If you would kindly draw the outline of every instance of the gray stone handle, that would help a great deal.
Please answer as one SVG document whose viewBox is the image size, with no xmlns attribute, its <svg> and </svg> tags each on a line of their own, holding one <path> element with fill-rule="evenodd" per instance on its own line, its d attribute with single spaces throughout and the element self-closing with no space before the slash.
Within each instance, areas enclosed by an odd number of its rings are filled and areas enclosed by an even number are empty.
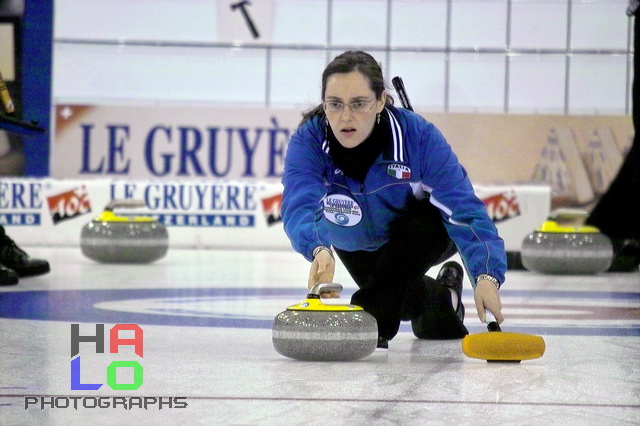
<svg viewBox="0 0 640 426">
<path fill-rule="evenodd" d="M 586 210 L 582 209 L 572 208 L 559 208 L 550 212 L 549 217 L 551 219 L 561 220 L 586 218 L 590 214 Z"/>
<path fill-rule="evenodd" d="M 116 208 L 137 208 L 146 207 L 146 203 L 142 200 L 128 199 L 114 199 L 105 206 L 105 211 L 112 211 Z"/>
<path fill-rule="evenodd" d="M 324 293 L 336 292 L 338 293 L 342 292 L 343 288 L 342 284 L 334 283 L 320 283 L 313 286 L 309 292 L 309 295 L 313 295 L 318 296 Z"/>
</svg>

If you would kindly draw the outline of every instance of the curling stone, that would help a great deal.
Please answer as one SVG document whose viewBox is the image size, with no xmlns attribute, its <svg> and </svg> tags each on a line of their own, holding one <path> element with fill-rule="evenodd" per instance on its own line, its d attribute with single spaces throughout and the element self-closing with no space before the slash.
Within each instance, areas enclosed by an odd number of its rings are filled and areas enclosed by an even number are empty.
<svg viewBox="0 0 640 426">
<path fill-rule="evenodd" d="M 524 267 L 531 271 L 546 274 L 565 274 L 584 275 L 601 273 L 609 268 L 613 259 L 613 247 L 608 237 L 600 232 L 598 228 L 591 226 L 576 225 L 575 220 L 586 216 L 587 212 L 568 209 L 561 209 L 552 213 L 548 220 L 539 228 L 525 237 L 522 244 L 521 256 Z"/>
<path fill-rule="evenodd" d="M 306 361 L 351 361 L 363 358 L 373 353 L 377 345 L 378 332 L 376 319 L 361 307 L 353 305 L 329 305 L 321 302 L 320 294 L 327 292 L 341 292 L 343 287 L 339 284 L 333 283 L 321 283 L 313 287 L 304 302 L 289 307 L 275 317 L 272 329 L 272 339 L 275 350 L 282 355 L 294 359 Z"/>
<path fill-rule="evenodd" d="M 106 206 L 102 214 L 84 226 L 81 232 L 81 251 L 87 257 L 100 263 L 150 263 L 164 257 L 168 250 L 168 233 L 166 227 L 151 217 L 135 217 L 117 216 L 113 209 L 122 207 L 129 208 L 134 208 L 147 206 L 143 201 L 135 200 L 114 200 Z"/>
</svg>

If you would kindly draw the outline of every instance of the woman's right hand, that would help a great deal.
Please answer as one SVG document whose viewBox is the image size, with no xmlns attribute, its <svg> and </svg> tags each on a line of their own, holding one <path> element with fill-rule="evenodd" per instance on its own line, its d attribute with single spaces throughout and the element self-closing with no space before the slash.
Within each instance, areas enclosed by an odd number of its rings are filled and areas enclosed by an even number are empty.
<svg viewBox="0 0 640 426">
<path fill-rule="evenodd" d="M 479 318 L 482 323 L 486 323 L 486 311 L 489 311 L 494 315 L 499 325 L 504 321 L 504 317 L 501 311 L 502 309 L 502 305 L 498 289 L 494 283 L 488 280 L 480 280 L 477 284 L 474 293 L 474 299 Z"/>
<path fill-rule="evenodd" d="M 319 250 L 311 264 L 308 282 L 308 288 L 310 289 L 319 283 L 332 283 L 333 281 L 335 270 L 335 261 L 329 250 Z M 322 298 L 340 298 L 339 293 L 334 292 L 320 294 Z"/>
</svg>

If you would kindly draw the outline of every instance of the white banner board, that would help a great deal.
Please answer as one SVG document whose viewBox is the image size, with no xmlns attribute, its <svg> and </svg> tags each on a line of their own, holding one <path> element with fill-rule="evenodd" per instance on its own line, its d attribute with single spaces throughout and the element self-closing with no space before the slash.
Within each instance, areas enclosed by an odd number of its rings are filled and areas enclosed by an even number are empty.
<svg viewBox="0 0 640 426">
<path fill-rule="evenodd" d="M 169 181 L 97 179 L 91 180 L 71 180 L 10 178 L 0 180 L 0 223 L 19 245 L 79 246 L 82 227 L 101 214 L 106 205 L 113 200 L 131 199 L 144 201 L 145 208 L 119 211 L 115 214 L 153 217 L 167 227 L 169 234 L 169 246 L 187 248 L 290 249 L 290 244 L 284 232 L 280 215 L 282 185 L 278 183 L 226 181 Z M 475 191 L 486 204 L 488 213 L 496 225 L 509 251 L 519 251 L 524 237 L 542 224 L 549 214 L 550 188 L 543 186 L 478 186 Z"/>
</svg>

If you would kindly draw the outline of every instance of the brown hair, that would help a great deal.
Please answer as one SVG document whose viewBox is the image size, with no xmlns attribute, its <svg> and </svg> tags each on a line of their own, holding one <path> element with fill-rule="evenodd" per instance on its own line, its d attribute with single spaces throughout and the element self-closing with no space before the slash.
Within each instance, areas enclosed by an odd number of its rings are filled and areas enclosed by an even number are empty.
<svg viewBox="0 0 640 426">
<path fill-rule="evenodd" d="M 386 88 L 381 67 L 371 55 L 363 51 L 347 51 L 335 57 L 327 66 L 323 72 L 322 77 L 322 90 L 321 95 L 323 102 L 325 94 L 327 81 L 330 76 L 337 73 L 347 73 L 357 71 L 361 73 L 368 79 L 370 87 L 375 93 L 376 99 L 380 99 L 384 90 Z M 325 117 L 325 114 L 322 103 L 314 108 L 303 113 L 303 118 L 300 125 L 315 116 Z M 387 93 L 386 105 L 392 105 L 394 102 L 393 98 Z"/>
</svg>

